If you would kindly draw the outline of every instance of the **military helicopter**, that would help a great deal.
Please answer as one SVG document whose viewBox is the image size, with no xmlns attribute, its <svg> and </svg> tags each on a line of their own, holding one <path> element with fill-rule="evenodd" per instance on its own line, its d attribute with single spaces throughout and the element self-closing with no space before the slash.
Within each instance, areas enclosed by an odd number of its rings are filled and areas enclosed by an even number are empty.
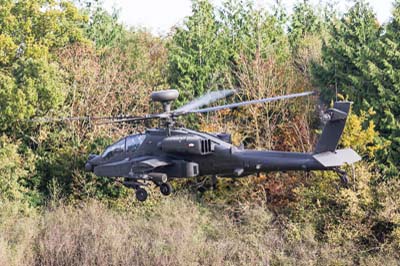
<svg viewBox="0 0 400 266">
<path fill-rule="evenodd" d="M 351 103 L 346 101 L 335 102 L 332 108 L 327 109 L 323 117 L 326 123 L 321 136 L 314 151 L 310 153 L 276 151 L 266 150 L 265 151 L 244 149 L 233 145 L 229 134 L 200 132 L 185 128 L 175 126 L 176 119 L 181 116 L 196 113 L 206 113 L 226 109 L 230 109 L 251 104 L 257 104 L 307 96 L 314 92 L 305 92 L 256 100 L 252 100 L 213 107 L 201 108 L 214 102 L 234 94 L 236 90 L 226 90 L 212 91 L 190 102 L 175 110 L 171 110 L 171 103 L 178 98 L 179 94 L 177 90 L 166 90 L 151 93 L 152 101 L 161 103 L 163 107 L 163 113 L 140 116 L 110 117 L 106 118 L 99 117 L 67 118 L 71 120 L 85 119 L 98 120 L 108 119 L 112 123 L 133 123 L 159 118 L 163 126 L 159 128 L 147 129 L 145 133 L 126 136 L 106 148 L 101 155 L 90 154 L 84 169 L 99 176 L 114 178 L 120 177 L 124 178 L 123 185 L 136 190 L 136 199 L 143 202 L 149 197 L 145 187 L 152 183 L 158 186 L 163 195 L 170 195 L 172 191 L 171 180 L 181 178 L 189 178 L 201 176 L 212 176 L 212 181 L 215 186 L 217 177 L 229 177 L 238 178 L 261 172 L 296 170 L 303 171 L 319 170 L 326 171 L 335 171 L 344 183 L 348 182 L 346 172 L 340 169 L 342 165 L 358 162 L 361 158 L 353 149 L 336 149 L 344 128 Z"/>
</svg>

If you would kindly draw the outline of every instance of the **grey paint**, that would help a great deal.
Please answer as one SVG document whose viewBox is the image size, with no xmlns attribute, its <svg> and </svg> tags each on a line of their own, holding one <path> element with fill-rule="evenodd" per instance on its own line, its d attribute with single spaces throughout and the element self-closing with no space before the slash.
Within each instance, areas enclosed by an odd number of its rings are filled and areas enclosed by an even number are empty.
<svg viewBox="0 0 400 266">
<path fill-rule="evenodd" d="M 98 156 L 88 162 L 94 166 L 94 171 L 97 175 L 110 176 L 135 177 L 139 179 L 148 172 L 166 173 L 169 179 L 190 177 L 198 175 L 212 175 L 238 177 L 260 172 L 296 170 L 306 171 L 315 170 L 330 170 L 348 163 L 354 163 L 362 158 L 351 149 L 339 150 L 335 149 L 342 133 L 347 116 L 335 118 L 335 110 L 331 111 L 331 120 L 326 124 L 315 152 L 311 153 L 272 151 L 243 150 L 219 138 L 215 135 L 183 128 L 177 129 L 150 129 L 146 131 L 146 137 L 142 144 L 133 154 L 123 153 L 107 161 Z M 201 139 L 212 142 L 213 151 L 203 154 L 192 152 L 190 148 L 182 149 L 183 145 L 194 145 Z M 348 113 L 350 102 L 335 103 L 334 108 L 342 112 Z M 199 169 L 187 170 L 192 167 Z"/>
<path fill-rule="evenodd" d="M 350 109 L 351 102 L 346 101 L 344 102 L 335 102 L 333 108 L 327 110 L 326 114 L 329 119 L 316 146 L 315 153 L 320 153 L 328 151 L 335 151 L 345 126 L 347 118 L 347 115 Z"/>
<path fill-rule="evenodd" d="M 334 152 L 327 152 L 316 154 L 313 157 L 325 167 L 333 167 L 343 165 L 347 163 L 348 164 L 352 164 L 360 160 L 361 160 L 361 158 L 354 150 L 350 149 L 340 149 L 342 150 L 337 150 Z"/>
</svg>

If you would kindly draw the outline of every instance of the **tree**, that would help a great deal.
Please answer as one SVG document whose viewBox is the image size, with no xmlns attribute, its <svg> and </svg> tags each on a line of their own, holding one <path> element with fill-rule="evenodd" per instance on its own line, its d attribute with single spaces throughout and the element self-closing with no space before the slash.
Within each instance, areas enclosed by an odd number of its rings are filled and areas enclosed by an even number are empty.
<svg viewBox="0 0 400 266">
<path fill-rule="evenodd" d="M 118 22 L 118 15 L 119 15 L 117 10 L 113 10 L 112 14 L 109 14 L 102 6 L 102 2 L 93 1 L 89 1 L 85 3 L 86 7 L 82 10 L 89 17 L 88 23 L 84 24 L 85 33 L 88 38 L 94 42 L 97 49 L 102 48 L 118 46 L 119 43 L 127 33 L 123 26 Z"/>
<path fill-rule="evenodd" d="M 55 110 L 61 106 L 63 99 L 63 75 L 51 53 L 51 51 L 68 43 L 83 40 L 83 33 L 80 26 L 85 21 L 85 17 L 80 15 L 77 8 L 71 3 L 67 1 L 45 1 L 41 0 L 27 1 L 11 1 L 1 0 L 0 25 L 0 117 L 0 128 L 7 131 L 14 128 L 17 121 L 37 115 L 42 115 L 51 110 Z"/>
<path fill-rule="evenodd" d="M 320 18 L 316 14 L 313 7 L 309 3 L 308 1 L 303 1 L 305 2 L 298 3 L 294 6 L 293 10 L 293 14 L 290 20 L 290 24 L 288 28 L 288 35 L 290 44 L 293 50 L 298 47 L 298 42 L 302 39 L 309 35 L 319 34 L 322 29 L 322 22 Z"/>
<path fill-rule="evenodd" d="M 3 134 L 0 138 L 0 206 L 9 201 L 16 203 L 21 203 L 17 207 L 27 208 L 29 204 L 28 201 L 29 197 L 33 195 L 33 191 L 28 191 L 27 184 L 31 181 L 30 179 L 35 173 L 35 167 L 33 161 L 34 157 L 30 150 L 23 152 L 19 151 L 22 149 L 20 143 L 13 143 L 11 139 L 4 135 Z"/>
<path fill-rule="evenodd" d="M 316 63 L 320 63 L 322 42 L 325 38 L 326 26 L 321 15 L 315 12 L 315 7 L 311 6 L 308 1 L 304 1 L 295 5 L 293 11 L 288 28 L 288 37 L 294 63 L 299 70 L 309 78 L 311 74 L 312 65 Z"/>
<path fill-rule="evenodd" d="M 371 96 L 364 100 L 366 106 L 373 108 L 376 112 L 375 118 L 377 126 L 382 137 L 389 142 L 391 148 L 383 150 L 379 156 L 390 166 L 386 174 L 396 174 L 400 169 L 400 105 L 400 38 L 398 33 L 400 29 L 400 3 L 398 0 L 394 6 L 392 19 L 386 26 L 385 34 L 380 38 L 379 47 L 379 54 L 375 57 L 376 64 L 369 64 L 369 72 L 371 76 L 373 84 L 375 88 L 369 93 Z"/>
<path fill-rule="evenodd" d="M 370 91 L 373 86 L 368 71 L 368 65 L 372 63 L 376 55 L 375 53 L 381 31 L 381 29 L 372 10 L 367 4 L 361 2 L 355 4 L 344 16 L 342 19 L 333 21 L 331 27 L 330 38 L 323 44 L 322 55 L 323 64 L 317 67 L 313 74 L 321 87 L 323 99 L 327 102 L 334 98 L 336 87 L 340 93 L 347 94 L 355 103 L 355 110 L 362 110 L 362 101 L 367 97 L 366 92 Z"/>
<path fill-rule="evenodd" d="M 182 27 L 177 28 L 169 46 L 169 82 L 172 87 L 181 90 L 181 100 L 202 95 L 205 91 L 215 89 L 221 86 L 224 82 L 224 72 L 226 65 L 226 53 L 221 45 L 221 41 L 218 34 L 219 26 L 214 13 L 214 7 L 206 0 L 194 0 L 192 4 L 192 15 L 186 21 Z"/>
<path fill-rule="evenodd" d="M 364 110 L 372 110 L 374 115 L 370 117 L 374 120 L 376 127 L 380 134 L 381 145 L 389 147 L 379 151 L 376 157 L 388 175 L 395 174 L 399 168 L 400 145 L 399 120 L 400 111 L 399 107 L 400 77 L 398 73 L 400 55 L 398 51 L 399 40 L 397 40 L 398 24 L 398 6 L 395 10 L 394 17 L 387 27 L 385 34 L 371 8 L 363 2 L 357 2 L 341 20 L 334 23 L 331 30 L 331 38 L 324 45 L 322 52 L 323 64 L 316 68 L 314 74 L 321 88 L 322 98 L 328 101 L 333 98 L 336 89 L 354 101 L 353 109 L 358 115 Z"/>
<path fill-rule="evenodd" d="M 220 11 L 221 31 L 220 35 L 223 39 L 223 43 L 227 50 L 231 71 L 236 73 L 240 58 L 246 57 L 247 60 L 253 60 L 258 57 L 265 59 L 273 56 L 282 61 L 288 58 L 287 44 L 287 39 L 284 33 L 284 24 L 286 21 L 285 16 L 281 14 L 278 16 L 277 14 L 271 15 L 267 10 L 254 8 L 252 1 L 244 0 L 228 0 L 224 2 L 223 7 Z"/>
</svg>

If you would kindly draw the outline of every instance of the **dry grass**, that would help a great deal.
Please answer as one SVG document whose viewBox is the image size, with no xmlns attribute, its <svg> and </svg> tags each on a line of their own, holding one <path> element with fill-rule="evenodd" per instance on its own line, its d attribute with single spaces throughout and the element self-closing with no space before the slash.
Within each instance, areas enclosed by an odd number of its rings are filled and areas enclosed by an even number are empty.
<svg viewBox="0 0 400 266">
<path fill-rule="evenodd" d="M 309 225 L 300 225 L 279 219 L 263 208 L 243 206 L 240 219 L 233 219 L 228 210 L 206 207 L 187 196 L 178 196 L 165 198 L 159 203 L 153 203 L 124 212 L 112 210 L 97 201 L 83 203 L 79 206 L 62 205 L 45 211 L 40 215 L 35 214 L 21 215 L 16 212 L 7 212 L 3 210 L 0 214 L 0 265 L 346 265 L 353 264 L 357 251 L 351 244 L 340 247 L 335 247 L 320 243 L 314 238 L 314 229 Z M 378 254 L 373 257 L 360 260 L 361 264 L 366 265 L 385 260 L 385 264 L 390 263 L 395 264 L 396 260 Z"/>
</svg>

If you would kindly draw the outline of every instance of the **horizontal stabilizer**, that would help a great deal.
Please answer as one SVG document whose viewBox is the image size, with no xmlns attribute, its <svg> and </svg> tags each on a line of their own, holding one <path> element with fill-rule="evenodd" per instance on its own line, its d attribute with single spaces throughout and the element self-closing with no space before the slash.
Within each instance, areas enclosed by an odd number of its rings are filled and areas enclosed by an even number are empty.
<svg viewBox="0 0 400 266">
<path fill-rule="evenodd" d="M 321 153 L 315 154 L 313 156 L 315 159 L 325 167 L 332 167 L 341 166 L 345 164 L 352 164 L 362 159 L 361 158 L 354 150 L 350 149 L 343 149 L 337 150 L 334 152 L 329 151 Z"/>
</svg>

